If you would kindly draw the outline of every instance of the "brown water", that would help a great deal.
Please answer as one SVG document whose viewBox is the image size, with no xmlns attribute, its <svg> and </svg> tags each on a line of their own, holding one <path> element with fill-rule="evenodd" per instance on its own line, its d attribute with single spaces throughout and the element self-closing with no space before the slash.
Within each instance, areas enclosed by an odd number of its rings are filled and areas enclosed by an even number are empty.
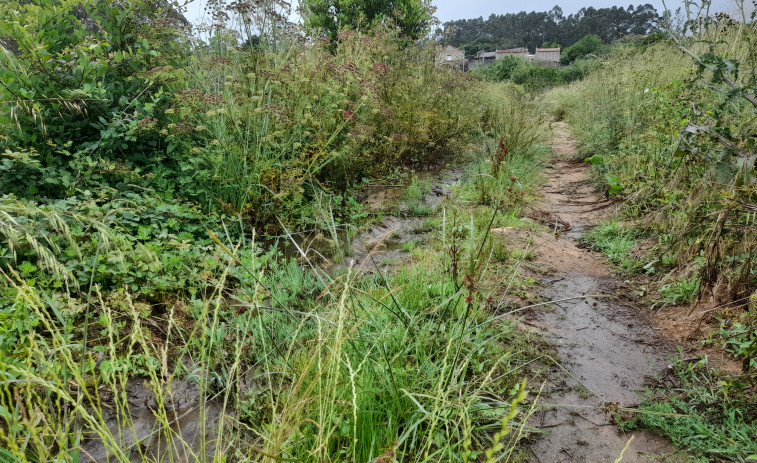
<svg viewBox="0 0 757 463">
<path fill-rule="evenodd" d="M 132 462 L 155 461 L 189 462 L 204 461 L 201 457 L 208 457 L 206 461 L 211 461 L 216 449 L 215 439 L 222 410 L 220 405 L 203 397 L 198 385 L 188 380 L 176 380 L 171 383 L 170 391 L 164 404 L 167 427 L 157 424 L 156 416 L 161 413 L 152 388 L 142 380 L 135 379 L 129 382 L 124 390 L 128 412 L 117 414 L 115 404 L 108 390 L 100 390 L 103 406 L 103 418 L 115 440 L 115 444 L 122 449 Z M 115 461 L 111 453 L 99 438 L 92 436 L 83 443 L 81 461 L 103 462 Z"/>
</svg>

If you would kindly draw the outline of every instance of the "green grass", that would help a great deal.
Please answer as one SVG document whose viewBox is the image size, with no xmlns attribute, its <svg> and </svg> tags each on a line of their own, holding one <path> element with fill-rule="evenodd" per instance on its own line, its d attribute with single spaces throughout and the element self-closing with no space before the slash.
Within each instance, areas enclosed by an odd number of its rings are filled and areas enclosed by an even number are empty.
<svg viewBox="0 0 757 463">
<path fill-rule="evenodd" d="M 14 18 L 13 32 L 26 37 L 36 50 L 50 50 L 55 58 L 69 53 L 61 40 L 76 40 L 73 49 L 98 59 L 88 64 L 109 68 L 102 93 L 97 85 L 43 79 L 25 54 L 0 53 L 0 71 L 26 95 L 47 94 L 44 123 L 64 137 L 42 141 L 36 111 L 12 113 L 0 128 L 0 143 L 15 148 L 3 153 L 0 212 L 0 233 L 10 245 L 0 253 L 0 461 L 72 463 L 86 459 L 85 451 L 107 453 L 110 461 L 389 461 L 503 461 L 513 456 L 537 397 L 522 383 L 530 362 L 545 350 L 540 338 L 517 330 L 517 320 L 494 315 L 490 299 L 505 296 L 520 258 L 491 236 L 489 226 L 521 225 L 520 213 L 538 182 L 540 150 L 533 146 L 544 133 L 536 101 L 510 88 L 483 85 L 433 65 L 433 48 L 401 43 L 389 30 L 345 35 L 336 51 L 286 40 L 242 51 L 225 35 L 174 62 L 157 50 L 181 40 L 153 41 L 143 36 L 129 60 L 107 50 L 105 30 L 58 34 L 81 24 L 70 13 L 76 2 L 70 1 L 35 15 L 36 2 Z M 367 274 L 344 265 L 332 274 L 314 255 L 316 251 L 335 262 L 344 261 L 357 226 L 368 221 L 353 188 L 397 171 L 431 167 L 477 141 L 476 159 L 486 159 L 493 138 L 506 140 L 513 152 L 486 181 L 487 197 L 482 197 L 469 182 L 436 209 L 423 202 L 431 184 L 413 175 L 403 198 L 408 215 L 424 216 L 424 242 L 409 241 L 402 246 L 410 253 L 384 274 Z M 285 256 L 277 245 L 281 237 L 308 236 L 308 255 Z M 189 406 L 192 424 L 206 431 L 194 440 L 178 433 L 177 418 Z M 74 101 L 59 101 L 69 95 L 108 109 L 95 125 Z M 69 117 L 95 139 L 65 139 Z M 143 25 L 102 4 L 110 20 Z M 196 393 L 179 406 L 173 403 L 187 383 Z M 118 98 L 122 85 L 137 93 L 138 98 Z M 41 194 L 40 185 L 72 182 L 48 190 L 58 194 Z M 478 167 L 494 172 L 489 160 Z M 0 89 L 0 99 L 16 98 Z M 45 173 L 41 181 L 26 171 Z"/>
<path fill-rule="evenodd" d="M 753 388 L 746 382 L 734 381 L 725 374 L 709 368 L 704 361 L 686 364 L 679 362 L 674 364 L 674 375 L 679 383 L 676 387 L 647 392 L 640 408 L 641 412 L 628 419 L 620 420 L 621 427 L 627 430 L 645 428 L 653 430 L 669 438 L 678 447 L 697 457 L 699 461 L 744 461 L 757 459 L 757 423 L 753 414 Z"/>
<path fill-rule="evenodd" d="M 532 335 L 518 331 L 516 319 L 495 317 L 488 300 L 505 292 L 521 257 L 491 237 L 489 226 L 522 226 L 518 207 L 496 209 L 467 200 L 476 185 L 466 181 L 437 214 L 425 221 L 423 229 L 431 232 L 428 242 L 409 241 L 402 246 L 412 254 L 388 276 L 354 274 L 350 269 L 334 276 L 263 247 L 257 241 L 219 234 L 203 243 L 201 258 L 215 262 L 197 277 L 207 285 L 198 285 L 191 297 L 173 298 L 163 312 L 128 291 L 92 289 L 91 303 L 77 307 L 88 315 L 71 318 L 54 300 L 55 295 L 14 274 L 7 277 L 19 299 L 12 305 L 17 314 L 27 314 L 30 328 L 29 343 L 2 357 L 2 381 L 11 381 L 18 389 L 6 387 L 0 397 L 6 427 L 0 427 L 0 439 L 13 457 L 30 461 L 52 461 L 76 454 L 82 441 L 93 437 L 105 443 L 114 461 L 127 462 L 130 453 L 139 452 L 143 444 L 131 445 L 123 438 L 139 432 L 125 398 L 132 384 L 145 381 L 155 397 L 153 435 L 176 435 L 171 399 L 173 385 L 186 381 L 198 384 L 199 422 L 209 427 L 207 435 L 192 443 L 187 436 L 175 436 L 176 452 L 194 452 L 202 462 L 211 447 L 229 449 L 239 461 L 258 461 L 263 454 L 308 461 L 342 458 L 366 462 L 391 453 L 400 461 L 451 461 L 471 457 L 507 458 L 515 454 L 515 443 L 530 432 L 523 425 L 535 398 L 524 401 L 522 379 L 527 363 L 542 354 L 543 344 Z M 525 167 L 532 158 L 524 157 L 516 161 L 523 199 L 537 183 L 538 169 Z M 492 431 L 506 429 L 510 434 L 492 443 Z M 218 421 L 211 411 L 220 404 L 226 412 Z M 75 409 L 76 421 L 60 412 Z M 87 388 L 71 391 L 72 382 Z M 25 264 L 19 271 L 38 271 Z M 154 461 L 147 453 L 139 461 Z M 503 175 L 505 185 L 516 183 Z M 24 398 L 20 407 L 15 390 Z"/>
<path fill-rule="evenodd" d="M 431 183 L 426 179 L 421 179 L 416 175 L 412 175 L 410 183 L 405 191 L 403 198 L 408 202 L 419 202 L 431 191 Z"/>
<path fill-rule="evenodd" d="M 418 248 L 419 244 L 416 240 L 411 240 L 406 242 L 402 244 L 402 249 L 407 252 L 412 252 Z"/>
<path fill-rule="evenodd" d="M 639 234 L 637 231 L 625 228 L 619 221 L 615 220 L 602 222 L 592 228 L 591 232 L 584 235 L 582 239 L 594 249 L 600 251 L 606 255 L 609 261 L 616 265 L 623 273 L 631 273 L 639 271 L 643 264 L 634 256 L 633 252 L 636 248 L 638 244 L 637 238 Z"/>
<path fill-rule="evenodd" d="M 692 302 L 698 293 L 700 284 L 699 279 L 695 278 L 689 279 L 663 285 L 660 291 L 662 297 L 665 302 L 669 304 L 673 304 L 688 303 Z"/>
</svg>

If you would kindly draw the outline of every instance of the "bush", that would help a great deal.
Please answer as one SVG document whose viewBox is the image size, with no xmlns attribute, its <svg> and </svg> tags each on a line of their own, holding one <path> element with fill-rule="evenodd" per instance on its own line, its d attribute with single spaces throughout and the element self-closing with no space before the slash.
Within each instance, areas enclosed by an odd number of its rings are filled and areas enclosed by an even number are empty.
<svg viewBox="0 0 757 463">
<path fill-rule="evenodd" d="M 561 62 L 563 65 L 567 65 L 578 59 L 579 59 L 588 55 L 600 55 L 608 53 L 610 49 L 608 45 L 605 44 L 599 36 L 591 34 L 584 37 L 574 44 L 564 50 L 561 56 Z"/>
<path fill-rule="evenodd" d="M 562 83 L 562 81 L 559 69 L 530 63 L 524 63 L 513 71 L 512 76 L 512 81 L 529 89 L 540 89 L 550 87 Z"/>
<path fill-rule="evenodd" d="M 475 68 L 472 73 L 485 80 L 499 82 L 510 80 L 514 71 L 526 61 L 523 58 L 514 56 L 505 56 L 496 60 L 495 62 L 488 66 Z"/>
<path fill-rule="evenodd" d="M 180 123 L 164 113 L 173 98 L 172 88 L 180 83 L 182 75 L 174 70 L 187 55 L 188 48 L 179 31 L 180 21 L 170 16 L 170 10 L 147 0 L 130 1 L 126 7 L 114 9 L 105 2 L 90 2 L 41 0 L 36 2 L 6 2 L 0 22 L 0 34 L 18 47 L 17 52 L 0 52 L 0 77 L 5 87 L 0 93 L 0 101 L 4 108 L 0 117 L 0 152 L 4 152 L 0 169 L 3 173 L 0 188 L 2 192 L 27 197 L 63 198 L 78 189 L 104 186 L 120 188 L 137 181 L 144 187 L 154 187 L 169 195 L 175 191 L 173 178 L 191 176 L 202 161 L 189 154 L 175 137 L 147 130 L 158 121 Z"/>
<path fill-rule="evenodd" d="M 567 66 L 559 68 L 560 80 L 564 83 L 568 83 L 581 80 L 600 67 L 600 60 L 589 58 L 587 59 L 579 59 L 574 61 Z"/>
</svg>

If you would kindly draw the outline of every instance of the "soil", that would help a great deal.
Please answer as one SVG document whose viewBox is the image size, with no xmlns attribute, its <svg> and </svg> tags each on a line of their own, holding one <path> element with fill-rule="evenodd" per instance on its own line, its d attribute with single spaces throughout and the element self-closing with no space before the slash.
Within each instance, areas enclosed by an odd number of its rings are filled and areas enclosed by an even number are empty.
<svg viewBox="0 0 757 463">
<path fill-rule="evenodd" d="M 555 123 L 553 145 L 555 160 L 546 170 L 548 180 L 544 188 L 543 200 L 530 216 L 548 227 L 548 231 L 503 230 L 507 239 L 523 240 L 527 234 L 536 253 L 529 267 L 542 283 L 541 298 L 555 301 L 554 310 L 529 309 L 522 323 L 555 342 L 559 359 L 552 365 L 540 399 L 541 407 L 532 417 L 529 423 L 545 433 L 530 445 L 533 462 L 615 462 L 629 440 L 633 439 L 623 457 L 623 462 L 662 461 L 686 461 L 666 439 L 645 431 L 622 433 L 613 421 L 619 407 L 633 408 L 641 402 L 638 393 L 668 369 L 670 356 L 677 353 L 676 347 L 658 334 L 653 327 L 645 310 L 634 303 L 629 286 L 615 278 L 603 257 L 581 247 L 578 240 L 583 232 L 614 210 L 616 203 L 595 189 L 590 182 L 590 171 L 586 164 L 576 159 L 575 143 L 565 123 Z"/>
</svg>

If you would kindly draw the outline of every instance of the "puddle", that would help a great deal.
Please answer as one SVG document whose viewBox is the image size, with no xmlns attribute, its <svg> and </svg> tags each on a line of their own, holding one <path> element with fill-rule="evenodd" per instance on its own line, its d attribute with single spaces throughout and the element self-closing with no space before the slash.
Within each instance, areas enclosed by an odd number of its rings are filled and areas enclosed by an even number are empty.
<svg viewBox="0 0 757 463">
<path fill-rule="evenodd" d="M 424 207 L 429 213 L 414 217 L 410 203 L 403 198 L 403 190 L 394 186 L 372 189 L 362 201 L 370 211 L 385 214 L 379 221 L 351 238 L 347 232 L 339 231 L 336 237 L 326 236 L 322 233 L 294 234 L 294 242 L 280 237 L 278 245 L 286 257 L 294 257 L 318 266 L 329 273 L 337 273 L 352 266 L 364 273 L 383 272 L 397 264 L 400 258 L 409 255 L 406 244 L 413 242 L 421 242 L 428 238 L 431 228 L 426 225 L 427 220 L 434 216 L 444 200 L 453 190 L 454 186 L 462 179 L 463 167 L 455 167 L 432 175 L 430 188 L 416 204 Z"/>
<path fill-rule="evenodd" d="M 190 381 L 174 380 L 171 385 L 171 392 L 165 403 L 166 415 L 170 431 L 156 422 L 158 407 L 153 391 L 141 380 L 136 379 L 129 382 L 126 387 L 126 395 L 128 406 L 128 413 L 115 414 L 113 400 L 103 400 L 103 419 L 114 437 L 119 448 L 123 449 L 131 462 L 153 461 L 204 461 L 206 456 L 209 462 L 215 452 L 218 424 L 222 411 L 220 405 L 213 402 L 203 400 L 199 386 Z M 92 437 L 82 444 L 82 453 L 80 460 L 84 462 L 96 462 L 117 461 L 113 455 L 98 437 Z M 100 391 L 104 399 L 108 396 L 109 391 Z M 124 422 L 124 414 L 128 417 L 128 422 Z"/>
<path fill-rule="evenodd" d="M 209 462 L 215 454 L 218 423 L 223 411 L 218 403 L 202 399 L 199 387 L 193 382 L 176 380 L 172 383 L 170 400 L 165 406 L 170 426 L 170 433 L 156 424 L 157 405 L 154 394 L 139 378 L 129 382 L 126 388 L 130 423 L 121 423 L 124 414 L 118 417 L 111 406 L 104 408 L 104 418 L 120 449 L 126 449 L 130 461 L 141 462 L 144 455 L 151 461 L 171 461 L 182 462 L 203 460 L 203 452 Z M 352 265 L 367 273 L 383 271 L 392 266 L 397 259 L 409 254 L 404 245 L 412 241 L 423 241 L 432 230 L 424 225 L 430 216 L 418 217 L 407 215 L 410 207 L 400 199 L 402 190 L 388 188 L 373 190 L 371 201 L 391 201 L 398 215 L 386 215 L 377 223 L 350 239 L 346 231 L 339 231 L 336 238 L 319 233 L 294 233 L 294 241 L 283 238 L 267 241 L 266 245 L 279 247 L 286 256 L 306 260 L 327 272 L 337 272 Z M 463 168 L 457 167 L 434 175 L 428 192 L 419 202 L 435 212 L 462 176 Z M 98 437 L 91 437 L 82 444 L 82 462 L 96 462 L 113 461 L 114 457 Z M 339 246 L 347 246 L 346 256 L 339 256 Z"/>
</svg>

